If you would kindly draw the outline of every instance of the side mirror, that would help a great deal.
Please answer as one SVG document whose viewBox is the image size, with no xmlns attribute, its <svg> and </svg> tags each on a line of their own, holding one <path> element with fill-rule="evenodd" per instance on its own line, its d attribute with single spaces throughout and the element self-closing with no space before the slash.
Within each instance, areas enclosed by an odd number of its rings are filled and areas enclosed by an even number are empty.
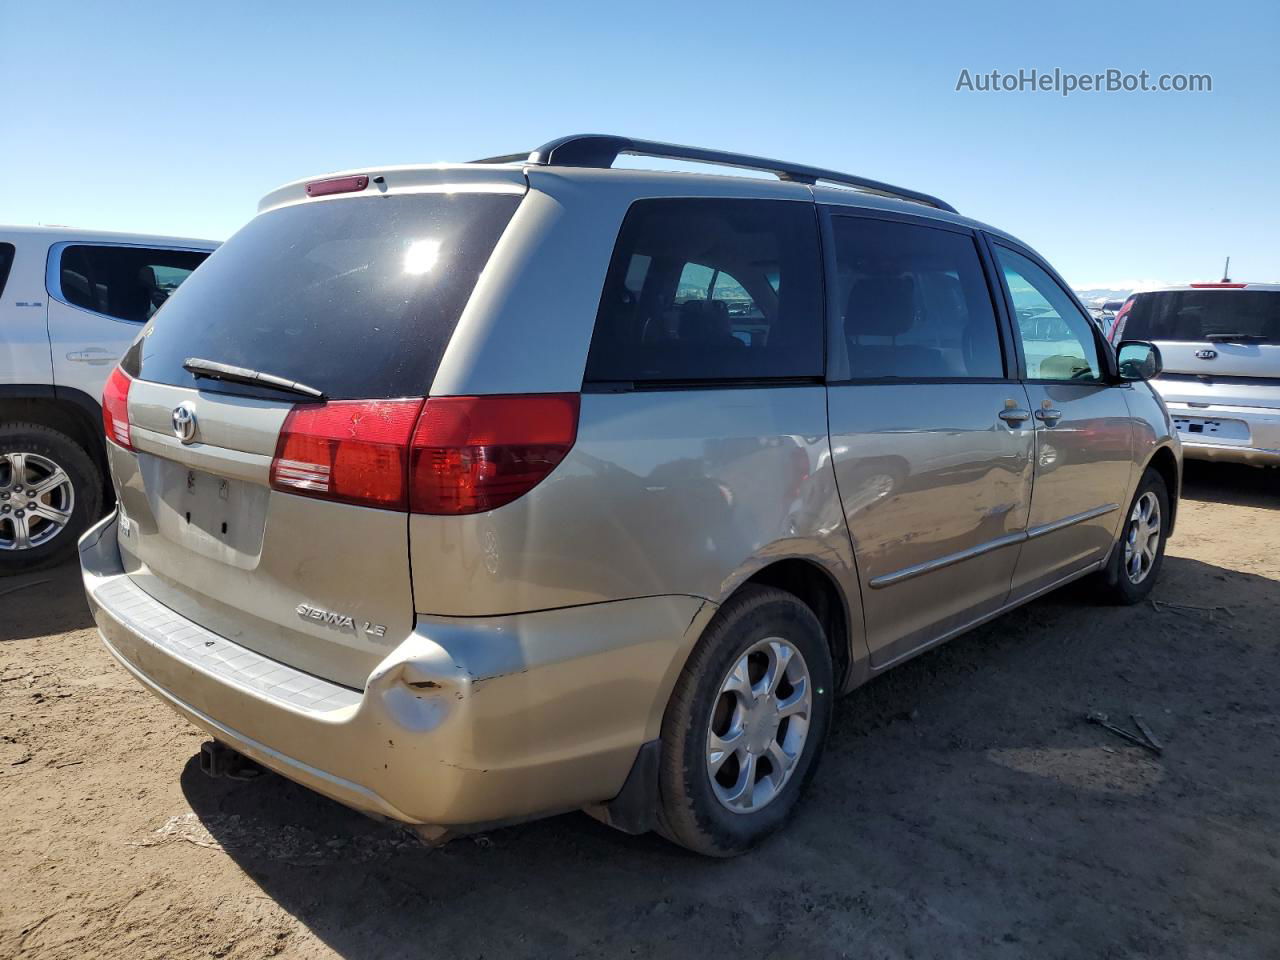
<svg viewBox="0 0 1280 960">
<path fill-rule="evenodd" d="M 1155 344 L 1145 341 L 1134 340 L 1121 342 L 1117 352 L 1119 375 L 1124 381 L 1150 380 L 1160 375 L 1163 370 L 1162 356 L 1159 349 Z"/>
</svg>

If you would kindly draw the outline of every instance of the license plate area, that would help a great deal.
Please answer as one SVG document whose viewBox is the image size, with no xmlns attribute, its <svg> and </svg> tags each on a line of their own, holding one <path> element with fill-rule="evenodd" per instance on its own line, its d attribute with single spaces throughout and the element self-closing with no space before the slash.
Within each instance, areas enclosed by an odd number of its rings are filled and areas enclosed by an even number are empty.
<svg viewBox="0 0 1280 960">
<path fill-rule="evenodd" d="M 1248 444 L 1250 437 L 1248 425 L 1244 421 L 1212 417 L 1198 417 L 1175 415 L 1173 418 L 1176 429 L 1181 436 L 1190 440 L 1199 440 L 1216 443 L 1233 443 Z"/>
<path fill-rule="evenodd" d="M 140 465 L 159 536 L 192 552 L 238 566 L 253 566 L 261 552 L 268 491 L 266 487 L 201 471 L 157 457 L 140 456 Z"/>
</svg>

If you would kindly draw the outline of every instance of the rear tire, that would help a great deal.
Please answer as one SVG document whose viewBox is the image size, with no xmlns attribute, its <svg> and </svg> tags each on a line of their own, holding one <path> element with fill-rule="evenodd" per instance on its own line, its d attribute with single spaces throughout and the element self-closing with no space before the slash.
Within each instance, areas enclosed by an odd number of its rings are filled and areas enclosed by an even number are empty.
<svg viewBox="0 0 1280 960">
<path fill-rule="evenodd" d="M 743 589 L 720 609 L 679 676 L 663 722 L 659 830 L 670 840 L 706 856 L 727 857 L 741 854 L 785 823 L 815 770 L 830 722 L 833 679 L 831 655 L 823 629 L 810 609 L 793 595 L 782 590 L 751 585 Z"/>
<path fill-rule="evenodd" d="M 1158 471 L 1148 468 L 1142 478 L 1125 515 L 1118 540 L 1101 575 L 1101 596 L 1107 602 L 1120 605 L 1133 605 L 1145 599 L 1153 589 L 1163 564 L 1170 514 L 1168 493 L 1164 479 Z"/>
<path fill-rule="evenodd" d="M 51 428 L 31 423 L 16 423 L 0 426 L 0 576 L 31 572 L 63 562 L 74 555 L 80 534 L 101 515 L 103 476 L 89 455 L 73 439 Z"/>
</svg>

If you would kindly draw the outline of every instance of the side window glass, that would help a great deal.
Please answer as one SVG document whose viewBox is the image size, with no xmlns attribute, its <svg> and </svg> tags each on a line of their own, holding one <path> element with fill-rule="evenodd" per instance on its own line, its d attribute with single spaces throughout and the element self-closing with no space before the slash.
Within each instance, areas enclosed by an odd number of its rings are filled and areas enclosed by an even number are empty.
<svg viewBox="0 0 1280 960">
<path fill-rule="evenodd" d="M 62 250 L 59 266 L 59 284 L 63 300 L 73 305 L 127 321 L 146 322 L 186 278 L 209 254 L 200 252 L 115 246 L 71 245 Z"/>
<path fill-rule="evenodd" d="M 823 367 L 821 278 L 815 209 L 811 204 L 792 201 L 705 199 L 640 200 L 632 206 L 622 226 L 603 293 L 587 364 L 585 381 L 664 382 L 820 377 Z"/>
<path fill-rule="evenodd" d="M 717 273 L 710 267 L 695 263 L 685 263 L 682 268 L 676 290 L 675 303 L 683 303 L 692 300 L 704 301 L 711 298 L 711 290 Z"/>
<path fill-rule="evenodd" d="M 727 272 L 718 272 L 712 286 L 711 298 L 726 303 L 731 334 L 747 346 L 764 346 L 767 340 L 769 326 L 762 311 L 746 288 Z M 775 295 L 777 289 L 770 285 Z"/>
<path fill-rule="evenodd" d="M 832 379 L 858 379 L 1003 378 L 1004 368 L 997 323 L 973 236 L 914 224 L 853 217 L 833 217 L 837 268 L 837 322 L 832 324 Z"/>
<path fill-rule="evenodd" d="M 1048 273 L 1022 255 L 996 244 L 994 249 L 1013 303 L 1016 330 L 1022 345 L 1024 357 L 1023 377 L 1032 380 L 1100 380 L 1101 370 L 1092 323 L 1084 317 L 1069 296 Z"/>
<path fill-rule="evenodd" d="M 0 243 L 0 295 L 3 294 L 10 271 L 15 255 L 15 245 L 8 243 Z"/>
</svg>

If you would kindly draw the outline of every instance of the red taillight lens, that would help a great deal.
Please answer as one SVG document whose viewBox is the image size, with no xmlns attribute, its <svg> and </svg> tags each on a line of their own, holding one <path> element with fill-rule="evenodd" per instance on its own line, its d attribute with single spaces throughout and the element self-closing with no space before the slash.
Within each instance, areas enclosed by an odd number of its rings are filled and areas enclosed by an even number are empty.
<svg viewBox="0 0 1280 960">
<path fill-rule="evenodd" d="M 352 504 L 402 510 L 407 509 L 408 445 L 423 402 L 420 398 L 369 401 L 356 400 L 294 406 L 282 427 L 270 472 L 270 484 L 273 489 Z"/>
<path fill-rule="evenodd" d="M 270 471 L 270 486 L 279 491 L 354 504 L 428 514 L 457 515 L 493 510 L 518 498 L 540 483 L 561 461 L 575 443 L 579 406 L 578 394 L 456 397 L 370 401 L 354 400 L 298 405 L 285 418 Z"/>
<path fill-rule="evenodd" d="M 128 450 L 134 450 L 131 440 L 131 429 L 128 412 L 128 395 L 133 380 L 117 366 L 112 372 L 105 385 L 102 400 L 102 410 L 104 430 L 108 439 Z"/>
<path fill-rule="evenodd" d="M 1127 316 L 1134 302 L 1134 297 L 1129 297 L 1117 312 L 1112 320 L 1112 324 L 1108 338 L 1112 344 L 1118 346 L 1122 339 L 1123 329 L 1127 322 Z"/>
<path fill-rule="evenodd" d="M 508 396 L 440 397 L 427 399 L 413 437 L 410 476 L 410 510 L 415 513 L 445 515 L 474 514 L 506 505 L 533 489 L 561 462 L 575 443 L 580 399 L 576 393 Z"/>
</svg>

